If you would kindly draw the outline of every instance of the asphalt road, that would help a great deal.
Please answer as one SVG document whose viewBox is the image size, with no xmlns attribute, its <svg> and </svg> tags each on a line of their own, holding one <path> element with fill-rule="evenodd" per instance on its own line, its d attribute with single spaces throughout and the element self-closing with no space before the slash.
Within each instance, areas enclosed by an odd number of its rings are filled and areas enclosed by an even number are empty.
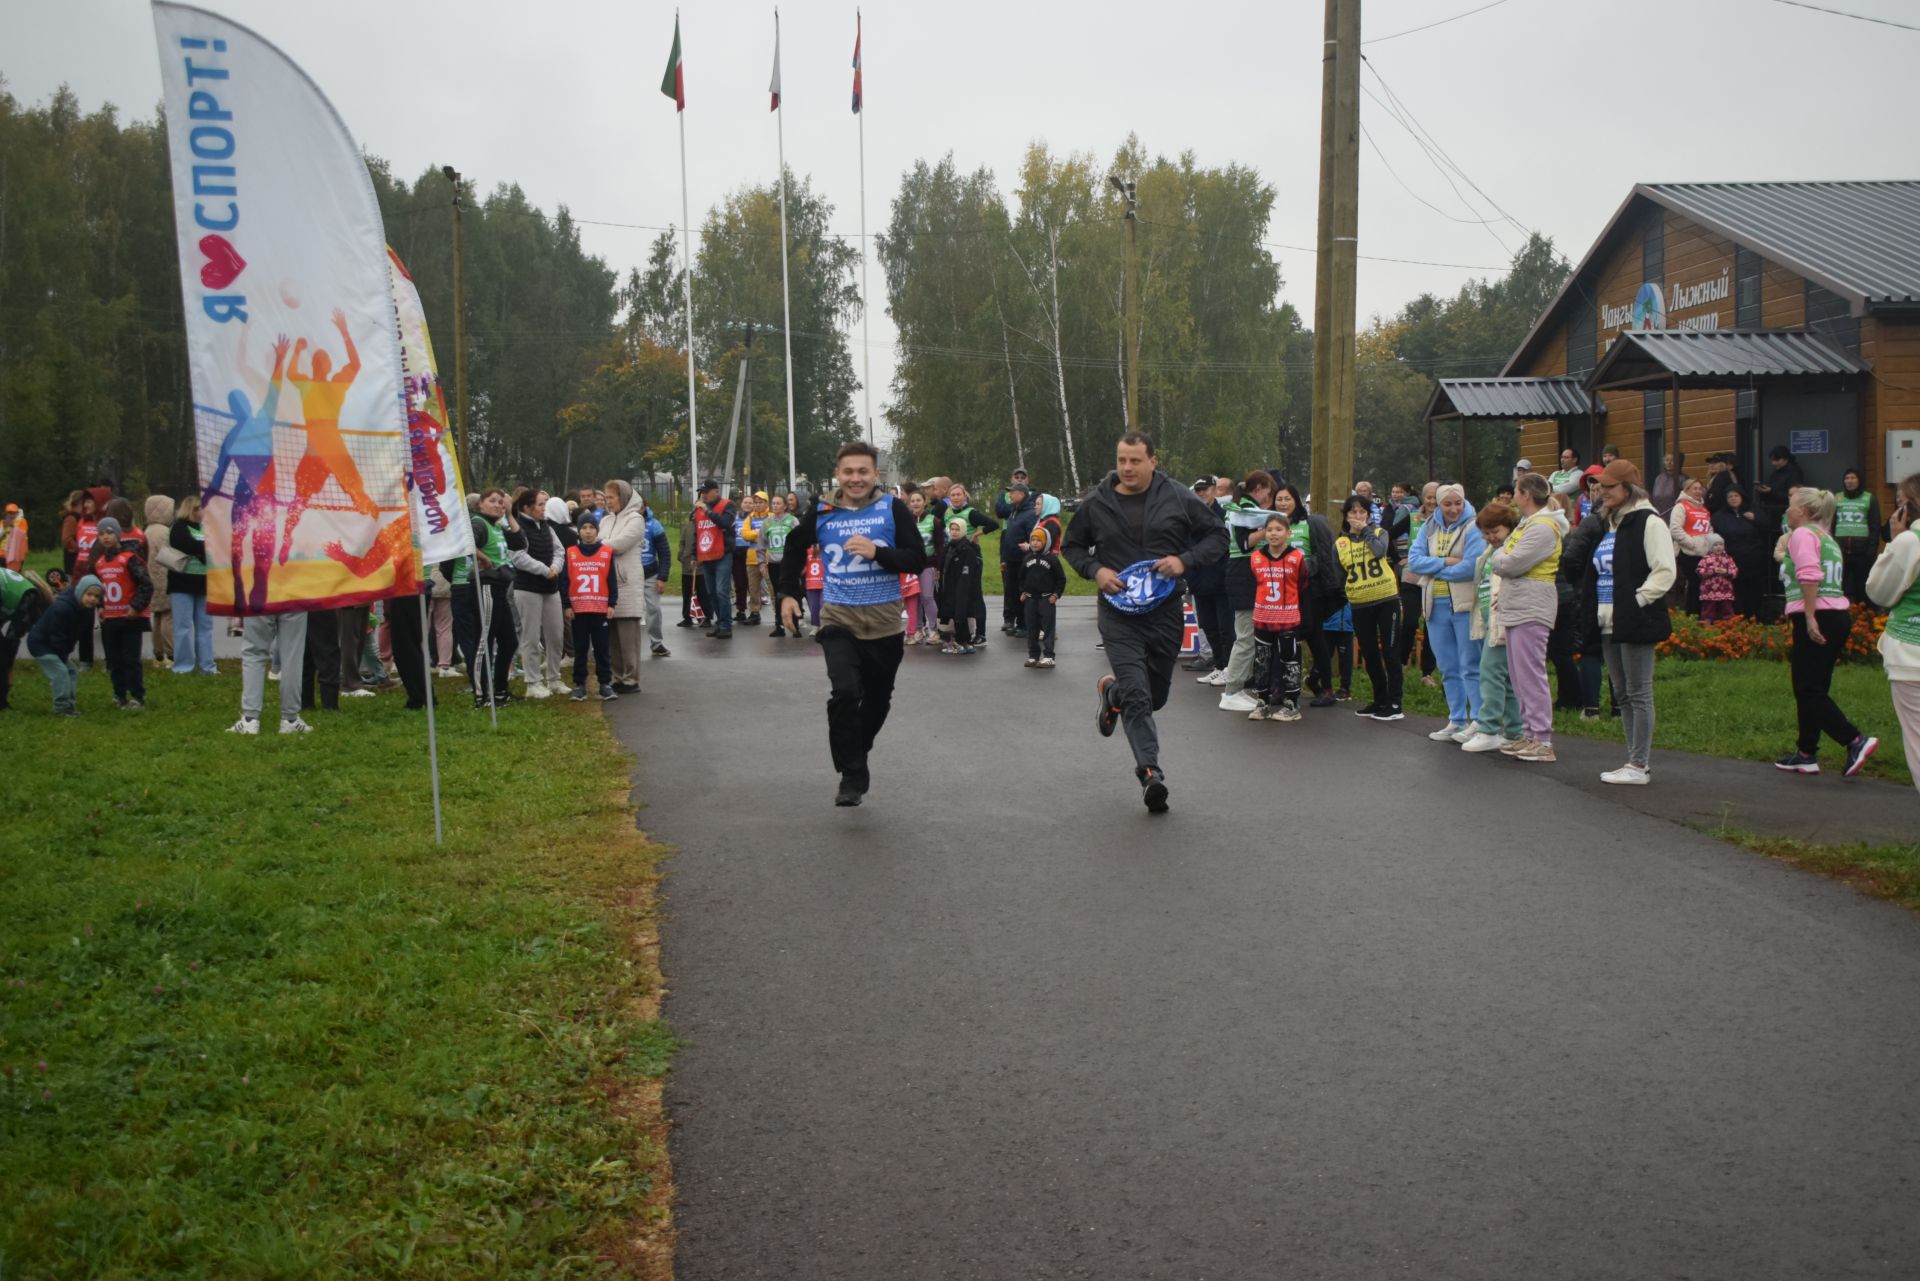
<svg viewBox="0 0 1920 1281">
<path fill-rule="evenodd" d="M 1104 670 L 1088 609 L 1073 601 L 1057 670 L 1028 672 L 1007 642 L 971 659 L 910 650 L 865 807 L 837 811 L 824 739 L 825 675 L 814 646 L 743 631 L 728 647 L 675 631 L 676 657 L 643 667 L 645 691 L 608 709 L 636 753 L 643 827 L 676 847 L 665 889 L 666 1014 L 684 1043 L 670 1083 L 681 1281 L 758 1278 L 1762 1278 L 1915 1277 L 1920 1264 L 1920 920 L 1833 883 L 1720 844 L 1537 766 L 1474 757 L 1333 708 L 1296 725 L 1247 723 L 1184 678 L 1161 721 L 1174 811 L 1154 819 L 1141 808 L 1123 740 L 1092 733 L 1093 679 Z"/>
</svg>

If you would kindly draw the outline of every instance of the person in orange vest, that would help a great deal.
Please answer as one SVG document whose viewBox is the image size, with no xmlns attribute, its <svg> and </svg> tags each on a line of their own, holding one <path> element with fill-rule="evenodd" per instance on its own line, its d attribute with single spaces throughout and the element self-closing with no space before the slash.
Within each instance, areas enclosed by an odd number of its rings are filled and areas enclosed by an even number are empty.
<svg viewBox="0 0 1920 1281">
<path fill-rule="evenodd" d="M 1261 532 L 1264 545 L 1255 546 L 1248 557 L 1255 586 L 1254 612 L 1254 671 L 1252 684 L 1262 702 L 1249 714 L 1249 720 L 1300 721 L 1302 602 L 1303 589 L 1312 572 L 1307 556 L 1291 542 L 1291 526 L 1283 515 L 1268 515 Z"/>
<path fill-rule="evenodd" d="M 701 483 L 698 502 L 693 510 L 695 553 L 706 588 L 706 603 L 710 611 L 708 637 L 716 639 L 731 640 L 734 621 L 747 621 L 743 612 L 736 620 L 732 598 L 736 511 L 731 501 L 720 496 L 719 482 L 709 479 Z"/>
<path fill-rule="evenodd" d="M 613 683 L 609 638 L 609 615 L 618 598 L 618 582 L 614 573 L 612 548 L 599 540 L 599 520 L 584 508 L 577 522 L 578 544 L 566 549 L 562 591 L 566 605 L 565 614 L 573 634 L 573 680 L 572 701 L 585 701 L 588 653 L 590 647 L 599 682 L 599 698 L 604 702 L 618 698 Z"/>
<path fill-rule="evenodd" d="M 154 589 L 143 558 L 121 540 L 121 523 L 113 517 L 100 518 L 90 553 L 77 569 L 77 576 L 93 575 L 100 580 L 104 592 L 99 611 L 102 654 L 112 683 L 115 706 L 135 711 L 144 707 L 144 678 L 141 660 L 141 636 L 147 629 L 147 615 Z"/>
</svg>

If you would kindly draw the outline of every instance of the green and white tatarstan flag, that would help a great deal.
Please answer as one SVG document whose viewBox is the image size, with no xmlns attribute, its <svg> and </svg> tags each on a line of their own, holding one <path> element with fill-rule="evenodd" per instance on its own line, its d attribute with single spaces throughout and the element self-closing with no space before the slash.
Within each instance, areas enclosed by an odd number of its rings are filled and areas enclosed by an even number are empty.
<svg viewBox="0 0 1920 1281">
<path fill-rule="evenodd" d="M 671 54 L 661 86 L 661 93 L 676 100 L 676 110 L 683 111 L 686 104 L 684 85 L 684 73 L 678 16 L 676 16 Z"/>
</svg>

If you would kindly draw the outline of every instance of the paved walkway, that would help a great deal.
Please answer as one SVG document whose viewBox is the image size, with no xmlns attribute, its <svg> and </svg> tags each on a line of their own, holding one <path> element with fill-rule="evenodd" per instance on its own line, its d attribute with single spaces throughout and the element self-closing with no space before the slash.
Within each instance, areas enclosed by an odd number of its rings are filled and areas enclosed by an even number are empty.
<svg viewBox="0 0 1920 1281">
<path fill-rule="evenodd" d="M 641 757 L 634 781 L 647 830 L 678 847 L 666 884 L 667 1015 L 685 1042 L 671 1081 L 682 1279 L 805 1278 L 1789 1278 L 1911 1276 L 1920 1257 L 1920 924 L 1910 914 L 1666 821 L 1669 788 L 1603 789 L 1583 743 L 1556 769 L 1474 758 L 1333 708 L 1299 725 L 1255 724 L 1214 711 L 1211 693 L 1183 681 L 1163 721 L 1174 812 L 1156 820 L 1142 810 L 1122 741 L 1093 736 L 1091 684 L 1103 667 L 1084 608 L 1071 610 L 1059 669 L 1030 673 L 1004 642 L 971 660 L 910 650 L 866 806 L 836 811 L 824 741 L 824 675 L 814 646 L 744 632 L 726 648 L 677 631 L 678 656 L 644 668 L 645 692 L 611 707 L 611 722 Z M 1726 782 L 1736 806 L 1781 784 L 1745 765 Z"/>
</svg>

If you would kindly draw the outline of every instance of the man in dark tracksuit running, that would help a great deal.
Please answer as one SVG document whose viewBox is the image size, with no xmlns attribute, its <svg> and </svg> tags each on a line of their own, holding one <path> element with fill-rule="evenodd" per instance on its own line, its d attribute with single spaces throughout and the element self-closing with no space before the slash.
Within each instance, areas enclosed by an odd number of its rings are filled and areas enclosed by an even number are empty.
<svg viewBox="0 0 1920 1281">
<path fill-rule="evenodd" d="M 833 763 L 841 778 L 835 805 L 859 806 L 870 785 L 869 752 L 889 713 L 896 674 L 904 653 L 901 575 L 918 575 L 925 566 L 925 549 L 907 503 L 878 489 L 877 456 L 871 445 L 854 441 L 842 446 L 836 459 L 835 490 L 800 519 L 787 538 L 777 586 L 782 624 L 797 636 L 805 595 L 805 565 L 809 550 L 817 546 L 825 574 L 818 640 L 825 659 L 831 690 L 827 705 L 829 740 Z"/>
<path fill-rule="evenodd" d="M 1174 580 L 1227 554 L 1227 529 L 1194 493 L 1158 473 L 1152 440 L 1140 432 L 1123 435 L 1116 448 L 1116 470 L 1096 488 L 1076 514 L 1065 539 L 1063 555 L 1081 577 L 1094 581 L 1104 594 L 1098 610 L 1099 629 L 1113 674 L 1099 680 L 1098 728 L 1110 737 L 1117 721 L 1123 721 L 1148 811 L 1160 814 L 1168 808 L 1168 792 L 1158 755 L 1158 739 L 1152 713 L 1166 704 L 1182 640 L 1184 612 L 1177 590 L 1146 614 L 1130 615 L 1112 607 L 1104 598 L 1120 593 L 1125 585 L 1118 572 L 1141 560 L 1154 560 L 1156 573 Z"/>
</svg>

